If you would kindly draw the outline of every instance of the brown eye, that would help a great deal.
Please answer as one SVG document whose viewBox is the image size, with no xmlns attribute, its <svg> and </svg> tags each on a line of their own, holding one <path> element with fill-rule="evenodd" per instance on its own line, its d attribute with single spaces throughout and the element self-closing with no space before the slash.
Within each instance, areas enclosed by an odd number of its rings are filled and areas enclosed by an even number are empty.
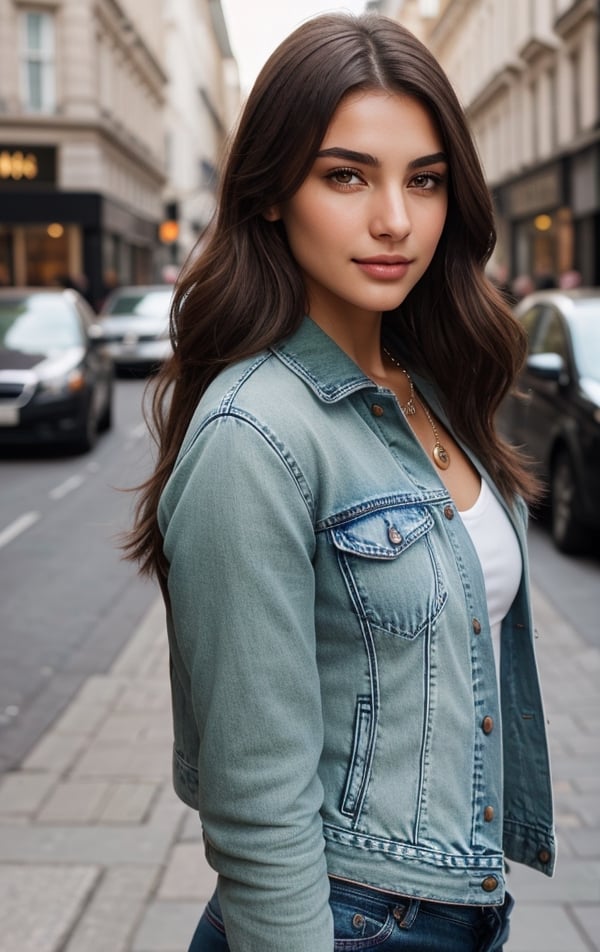
<svg viewBox="0 0 600 952">
<path fill-rule="evenodd" d="M 442 184 L 444 180 L 442 176 L 431 173 L 421 173 L 414 177 L 411 183 L 412 187 L 421 190 L 431 190 Z"/>
<path fill-rule="evenodd" d="M 327 176 L 329 179 L 342 186 L 349 186 L 358 184 L 362 181 L 357 171 L 349 168 L 333 169 Z"/>
</svg>

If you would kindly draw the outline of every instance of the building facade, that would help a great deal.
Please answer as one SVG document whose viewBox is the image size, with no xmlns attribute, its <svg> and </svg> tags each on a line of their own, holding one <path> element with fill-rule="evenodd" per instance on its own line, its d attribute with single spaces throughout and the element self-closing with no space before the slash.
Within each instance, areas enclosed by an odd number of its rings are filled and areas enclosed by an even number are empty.
<svg viewBox="0 0 600 952">
<path fill-rule="evenodd" d="M 237 116 L 240 100 L 239 74 L 232 52 L 220 2 L 214 0 L 165 0 L 164 42 L 167 77 L 165 122 L 167 186 L 164 193 L 165 239 L 163 261 L 177 266 L 182 263 L 206 227 L 214 210 L 216 185 L 220 160 L 228 134 Z"/>
<path fill-rule="evenodd" d="M 495 203 L 499 235 L 494 265 L 506 275 L 528 274 L 539 279 L 547 275 L 557 281 L 567 272 L 578 271 L 583 284 L 600 284 L 600 36 L 598 0 L 441 0 L 439 13 L 429 24 L 425 40 L 443 65 L 456 88 L 472 124 Z"/>
<path fill-rule="evenodd" d="M 173 122 L 168 106 L 173 80 L 168 71 L 173 59 L 168 30 L 171 0 L 0 0 L 0 284 L 44 285 L 69 281 L 81 287 L 95 305 L 115 283 L 142 283 L 160 279 L 162 265 L 172 257 L 161 240 L 161 227 L 174 185 L 168 177 L 180 171 L 168 161 Z M 197 58 L 207 59 L 205 32 L 214 35 L 214 20 L 204 16 L 215 0 L 197 0 L 190 12 Z M 202 97 L 197 97 L 186 120 L 201 125 L 206 107 Z M 213 163 L 220 144 L 216 136 L 201 143 Z M 224 68 L 219 54 L 211 58 L 207 70 L 217 72 L 219 85 Z M 214 111 L 224 116 L 220 101 Z"/>
</svg>

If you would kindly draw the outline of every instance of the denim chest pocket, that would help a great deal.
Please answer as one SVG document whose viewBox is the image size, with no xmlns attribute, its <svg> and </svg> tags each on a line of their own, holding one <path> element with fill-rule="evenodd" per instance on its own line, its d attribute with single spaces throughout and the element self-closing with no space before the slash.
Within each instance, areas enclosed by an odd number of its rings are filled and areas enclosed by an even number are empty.
<svg viewBox="0 0 600 952">
<path fill-rule="evenodd" d="M 357 613 L 373 627 L 405 639 L 414 639 L 434 621 L 442 610 L 447 600 L 447 588 L 435 550 L 433 536 L 434 520 L 426 505 L 388 507 L 347 521 L 331 529 L 333 543 L 337 551 L 340 566 Z"/>
</svg>

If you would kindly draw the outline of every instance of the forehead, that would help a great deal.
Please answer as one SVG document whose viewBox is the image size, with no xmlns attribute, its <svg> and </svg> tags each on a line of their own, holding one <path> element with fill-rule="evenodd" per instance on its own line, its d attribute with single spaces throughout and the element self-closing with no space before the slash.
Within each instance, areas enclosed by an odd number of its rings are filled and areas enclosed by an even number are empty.
<svg viewBox="0 0 600 952">
<path fill-rule="evenodd" d="M 373 151 L 373 143 L 388 141 L 392 147 L 402 145 L 403 151 L 415 151 L 422 155 L 421 149 L 426 145 L 426 151 L 439 151 L 442 147 L 442 136 L 437 124 L 428 108 L 417 99 L 406 94 L 377 90 L 351 92 L 343 98 L 333 115 L 324 137 L 322 145 L 327 147 L 353 144 L 354 149 L 360 144 L 365 151 Z"/>
</svg>

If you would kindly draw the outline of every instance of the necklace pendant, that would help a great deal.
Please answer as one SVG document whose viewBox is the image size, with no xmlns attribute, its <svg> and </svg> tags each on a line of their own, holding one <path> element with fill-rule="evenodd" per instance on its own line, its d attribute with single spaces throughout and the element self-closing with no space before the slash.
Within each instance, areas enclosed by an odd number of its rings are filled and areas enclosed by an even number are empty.
<svg viewBox="0 0 600 952">
<path fill-rule="evenodd" d="M 414 416 L 416 413 L 416 407 L 413 399 L 411 397 L 407 402 L 407 403 L 401 406 L 402 413 L 406 416 Z"/>
<path fill-rule="evenodd" d="M 450 462 L 450 457 L 448 452 L 439 441 L 434 446 L 432 452 L 433 459 L 435 464 L 439 469 L 444 470 L 448 469 Z"/>
</svg>

